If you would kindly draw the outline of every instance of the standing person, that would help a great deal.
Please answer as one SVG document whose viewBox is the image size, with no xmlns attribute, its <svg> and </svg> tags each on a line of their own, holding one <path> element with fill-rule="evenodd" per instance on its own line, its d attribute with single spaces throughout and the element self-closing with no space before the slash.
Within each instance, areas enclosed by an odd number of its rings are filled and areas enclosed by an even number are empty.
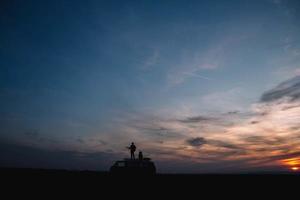
<svg viewBox="0 0 300 200">
<path fill-rule="evenodd" d="M 131 159 L 135 159 L 135 154 L 134 154 L 136 150 L 136 147 L 133 142 L 132 142 L 130 147 L 128 147 L 129 151 L 130 149 Z"/>
</svg>

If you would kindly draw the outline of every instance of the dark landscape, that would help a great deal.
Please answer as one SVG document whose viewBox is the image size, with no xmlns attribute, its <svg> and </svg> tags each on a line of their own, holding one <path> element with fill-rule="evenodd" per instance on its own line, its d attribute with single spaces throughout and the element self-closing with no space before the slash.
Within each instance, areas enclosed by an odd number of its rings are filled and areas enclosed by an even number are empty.
<svg viewBox="0 0 300 200">
<path fill-rule="evenodd" d="M 4 183 L 2 187 L 2 191 L 12 197 L 18 197 L 21 193 L 23 197 L 29 197 L 38 199 L 42 196 L 47 195 L 47 197 L 85 198 L 92 199 L 96 196 L 114 198 L 124 198 L 133 194 L 147 196 L 147 198 L 167 197 L 182 198 L 193 198 L 200 193 L 201 197 L 218 198 L 235 198 L 239 199 L 243 196 L 258 198 L 269 198 L 273 196 L 285 198 L 292 198 L 298 190 L 299 175 L 292 173 L 280 173 L 276 172 L 272 173 L 226 174 L 162 174 L 138 176 L 132 175 L 113 175 L 108 172 L 92 171 L 74 171 L 64 170 L 34 169 L 1 168 L 0 173 L 1 183 Z"/>
<path fill-rule="evenodd" d="M 66 182 L 70 183 L 74 181 L 78 183 L 82 181 L 85 183 L 92 183 L 99 182 L 96 184 L 101 185 L 105 183 L 120 183 L 124 179 L 129 182 L 141 181 L 145 183 L 150 180 L 153 181 L 157 181 L 156 184 L 172 183 L 174 181 L 178 183 L 180 181 L 184 181 L 184 183 L 188 183 L 185 181 L 194 181 L 198 180 L 204 183 L 199 182 L 200 185 L 205 184 L 211 184 L 210 181 L 219 181 L 214 183 L 216 185 L 225 183 L 229 181 L 240 181 L 245 182 L 254 180 L 259 181 L 263 181 L 271 182 L 272 180 L 289 179 L 294 179 L 298 180 L 300 175 L 295 173 L 287 172 L 271 172 L 267 173 L 263 172 L 245 173 L 210 174 L 166 174 L 144 175 L 139 175 L 139 176 L 132 174 L 115 175 L 108 172 L 102 171 L 82 171 L 47 169 L 40 169 L 18 168 L 1 168 L 0 171 L 1 178 L 14 180 L 18 180 L 19 183 L 23 183 L 28 181 L 30 178 L 30 181 L 40 181 L 45 183 L 48 181 L 57 181 L 57 185 Z"/>
</svg>

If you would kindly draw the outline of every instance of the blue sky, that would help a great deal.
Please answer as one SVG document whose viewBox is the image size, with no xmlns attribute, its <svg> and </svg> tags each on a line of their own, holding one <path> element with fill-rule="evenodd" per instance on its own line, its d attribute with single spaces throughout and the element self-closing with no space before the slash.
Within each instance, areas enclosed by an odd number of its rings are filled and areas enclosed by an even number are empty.
<svg viewBox="0 0 300 200">
<path fill-rule="evenodd" d="M 206 172 L 208 168 L 214 170 L 217 163 L 236 162 L 230 170 L 239 170 L 245 165 L 246 161 L 235 158 L 214 157 L 212 162 L 198 157 L 204 154 L 219 155 L 216 149 L 219 140 L 238 143 L 245 142 L 239 134 L 245 129 L 244 124 L 256 118 L 259 112 L 267 106 L 275 106 L 260 100 L 263 94 L 277 89 L 279 84 L 300 75 L 300 49 L 299 2 L 286 0 L 273 0 L 245 1 L 241 0 L 219 1 L 165 1 L 5 1 L 1 3 L 0 31 L 0 94 L 1 98 L 0 111 L 0 138 L 4 143 L 51 152 L 73 152 L 70 156 L 87 155 L 98 153 L 111 153 L 113 158 L 121 158 L 127 153 L 124 147 L 133 140 L 147 154 L 162 163 L 160 168 L 167 172 L 176 163 L 173 171 L 194 172 Z M 204 145 L 194 145 L 188 140 L 205 138 Z M 4 154 L 1 162 L 5 165 L 18 165 L 15 160 L 7 161 Z M 240 159 L 258 159 L 248 148 L 249 153 Z M 238 113 L 238 116 L 222 119 L 226 113 Z M 110 163 L 101 160 L 100 169 L 105 169 Z M 291 113 L 275 113 L 279 117 L 288 118 Z M 295 109 L 289 123 L 298 119 Z M 191 167 L 183 166 L 186 161 L 192 161 Z M 273 123 L 273 119 L 261 119 Z M 87 168 L 99 168 L 91 164 Z M 231 132 L 225 137 L 223 131 Z M 194 124 L 186 123 L 191 118 Z M 281 131 L 285 124 L 276 129 Z M 211 126 L 211 120 L 218 123 Z M 278 136 L 272 131 L 272 136 Z"/>
</svg>

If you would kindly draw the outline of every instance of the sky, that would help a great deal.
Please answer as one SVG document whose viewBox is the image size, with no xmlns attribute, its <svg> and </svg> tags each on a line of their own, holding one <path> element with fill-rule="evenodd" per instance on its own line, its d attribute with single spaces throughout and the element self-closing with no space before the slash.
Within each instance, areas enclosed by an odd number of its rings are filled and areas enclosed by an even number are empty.
<svg viewBox="0 0 300 200">
<path fill-rule="evenodd" d="M 90 0 L 84 1 L 51 0 L 39 1 L 3 0 L 0 5 L 0 167 L 19 167 L 94 170 L 108 170 L 115 160 L 130 156 L 126 146 L 135 141 L 137 149 L 153 159 L 160 173 L 236 173 L 256 171 L 297 171 L 300 166 L 300 3 L 296 0 L 211 0 L 185 1 L 181 0 L 97 1 Z"/>
</svg>

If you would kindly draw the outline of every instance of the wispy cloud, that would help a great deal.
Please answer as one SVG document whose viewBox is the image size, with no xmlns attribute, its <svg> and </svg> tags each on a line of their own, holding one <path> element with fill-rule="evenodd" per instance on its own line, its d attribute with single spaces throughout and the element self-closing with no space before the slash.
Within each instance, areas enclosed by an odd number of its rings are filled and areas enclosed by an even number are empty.
<svg viewBox="0 0 300 200">
<path fill-rule="evenodd" d="M 197 123 L 202 122 L 206 123 L 211 121 L 215 121 L 219 119 L 211 117 L 205 116 L 196 116 L 194 117 L 188 117 L 185 119 L 177 120 L 184 123 Z"/>
<path fill-rule="evenodd" d="M 170 114 L 166 116 L 133 112 L 119 115 L 119 119 L 115 120 L 106 134 L 99 133 L 79 138 L 77 136 L 69 146 L 82 154 L 89 154 L 100 152 L 107 152 L 115 158 L 119 156 L 126 156 L 128 152 L 125 147 L 130 141 L 135 141 L 139 150 L 143 150 L 147 156 L 153 157 L 157 162 L 180 163 L 186 163 L 187 159 L 191 163 L 197 164 L 199 172 L 208 170 L 212 172 L 220 169 L 220 163 L 226 163 L 223 168 L 234 170 L 245 168 L 251 168 L 285 166 L 284 161 L 300 155 L 300 100 L 299 96 L 300 92 L 300 81 L 299 77 L 294 77 L 265 92 L 259 101 L 251 105 L 251 107 L 246 109 L 235 109 L 207 114 L 208 113 L 200 113 L 196 115 L 193 113 L 180 117 Z M 42 135 L 33 131 L 29 131 L 23 135 L 37 141 L 28 146 L 41 148 L 45 144 L 50 143 L 45 139 L 41 141 Z M 58 148 L 59 144 L 53 144 L 50 149 L 55 147 L 55 149 L 65 150 Z"/>
<path fill-rule="evenodd" d="M 223 41 L 215 45 L 212 45 L 209 49 L 204 52 L 199 51 L 188 53 L 187 51 L 183 51 L 182 55 L 179 57 L 180 59 L 179 63 L 170 70 L 167 74 L 167 81 L 170 86 L 175 86 L 184 82 L 189 78 L 198 78 L 206 80 L 212 80 L 212 78 L 201 75 L 201 72 L 215 70 L 219 68 L 224 65 L 225 59 L 225 55 L 226 51 L 225 50 L 229 44 L 228 38 L 224 38 Z"/>
<path fill-rule="evenodd" d="M 221 62 L 216 60 L 218 59 L 213 57 L 212 55 L 203 55 L 199 54 L 196 56 L 190 56 L 184 55 L 180 64 L 171 69 L 172 70 L 167 73 L 167 81 L 170 87 L 175 86 L 184 82 L 188 79 L 191 78 L 199 78 L 205 80 L 212 80 L 212 78 L 201 75 L 200 74 L 205 71 L 210 70 L 214 70 L 220 67 Z M 212 54 L 214 54 L 213 51 Z M 210 60 L 211 57 L 211 62 Z"/>
<path fill-rule="evenodd" d="M 160 51 L 158 49 L 154 49 L 151 54 L 151 55 L 146 58 L 143 62 L 141 66 L 141 70 L 146 71 L 150 69 L 156 64 L 157 64 L 160 57 Z"/>
<path fill-rule="evenodd" d="M 300 76 L 297 76 L 293 78 L 280 84 L 276 87 L 273 89 L 267 92 L 266 92 L 262 95 L 261 100 L 263 102 L 267 102 L 279 100 L 283 98 L 289 98 L 292 100 L 299 100 L 300 96 Z"/>
<path fill-rule="evenodd" d="M 207 143 L 205 139 L 201 137 L 197 137 L 195 138 L 191 138 L 186 140 L 187 144 L 191 145 L 192 146 L 199 147 Z"/>
<path fill-rule="evenodd" d="M 223 162 L 231 162 L 234 169 L 234 163 L 238 162 L 240 167 L 281 166 L 281 159 L 285 159 L 300 152 L 300 128 L 299 124 L 300 118 L 300 101 L 298 97 L 300 90 L 299 78 L 297 77 L 280 84 L 272 90 L 265 92 L 262 96 L 261 101 L 252 105 L 249 109 L 249 113 L 234 110 L 223 113 L 208 115 L 203 114 L 197 116 L 183 117 L 182 119 L 160 118 L 157 115 L 154 123 L 146 118 L 126 124 L 136 129 L 135 133 L 140 133 L 138 137 L 147 138 L 148 141 L 146 145 L 148 150 L 153 150 L 154 154 L 158 160 L 188 159 L 194 162 L 203 164 L 211 162 L 217 164 Z M 162 155 L 158 154 L 161 148 L 169 153 Z M 172 134 L 174 137 L 167 137 Z M 142 140 L 140 144 L 144 144 Z"/>
<path fill-rule="evenodd" d="M 107 152 L 99 152 L 85 153 L 79 152 L 75 150 L 70 151 L 54 149 L 46 149 L 32 146 L 17 144 L 9 143 L 1 141 L 0 146 L 1 153 L 0 154 L 0 167 L 8 167 L 41 168 L 64 169 L 97 170 L 101 169 L 104 170 L 108 170 L 110 166 L 113 162 L 117 158 L 115 154 Z"/>
<path fill-rule="evenodd" d="M 182 50 L 180 55 L 176 58 L 177 62 L 167 73 L 167 81 L 170 87 L 175 86 L 183 83 L 187 80 L 191 78 L 199 78 L 205 80 L 213 80 L 213 78 L 202 75 L 206 72 L 216 70 L 226 65 L 230 52 L 234 50 L 242 40 L 246 39 L 249 34 L 248 32 L 239 33 L 231 31 L 227 31 L 226 35 L 219 38 L 216 38 L 214 42 L 211 42 L 210 46 L 205 50 L 194 50 L 192 51 L 184 49 Z"/>
<path fill-rule="evenodd" d="M 188 75 L 186 76 L 194 77 L 207 80 L 214 80 L 205 76 L 200 75 L 196 73 L 188 72 L 184 72 L 183 75 Z"/>
</svg>

